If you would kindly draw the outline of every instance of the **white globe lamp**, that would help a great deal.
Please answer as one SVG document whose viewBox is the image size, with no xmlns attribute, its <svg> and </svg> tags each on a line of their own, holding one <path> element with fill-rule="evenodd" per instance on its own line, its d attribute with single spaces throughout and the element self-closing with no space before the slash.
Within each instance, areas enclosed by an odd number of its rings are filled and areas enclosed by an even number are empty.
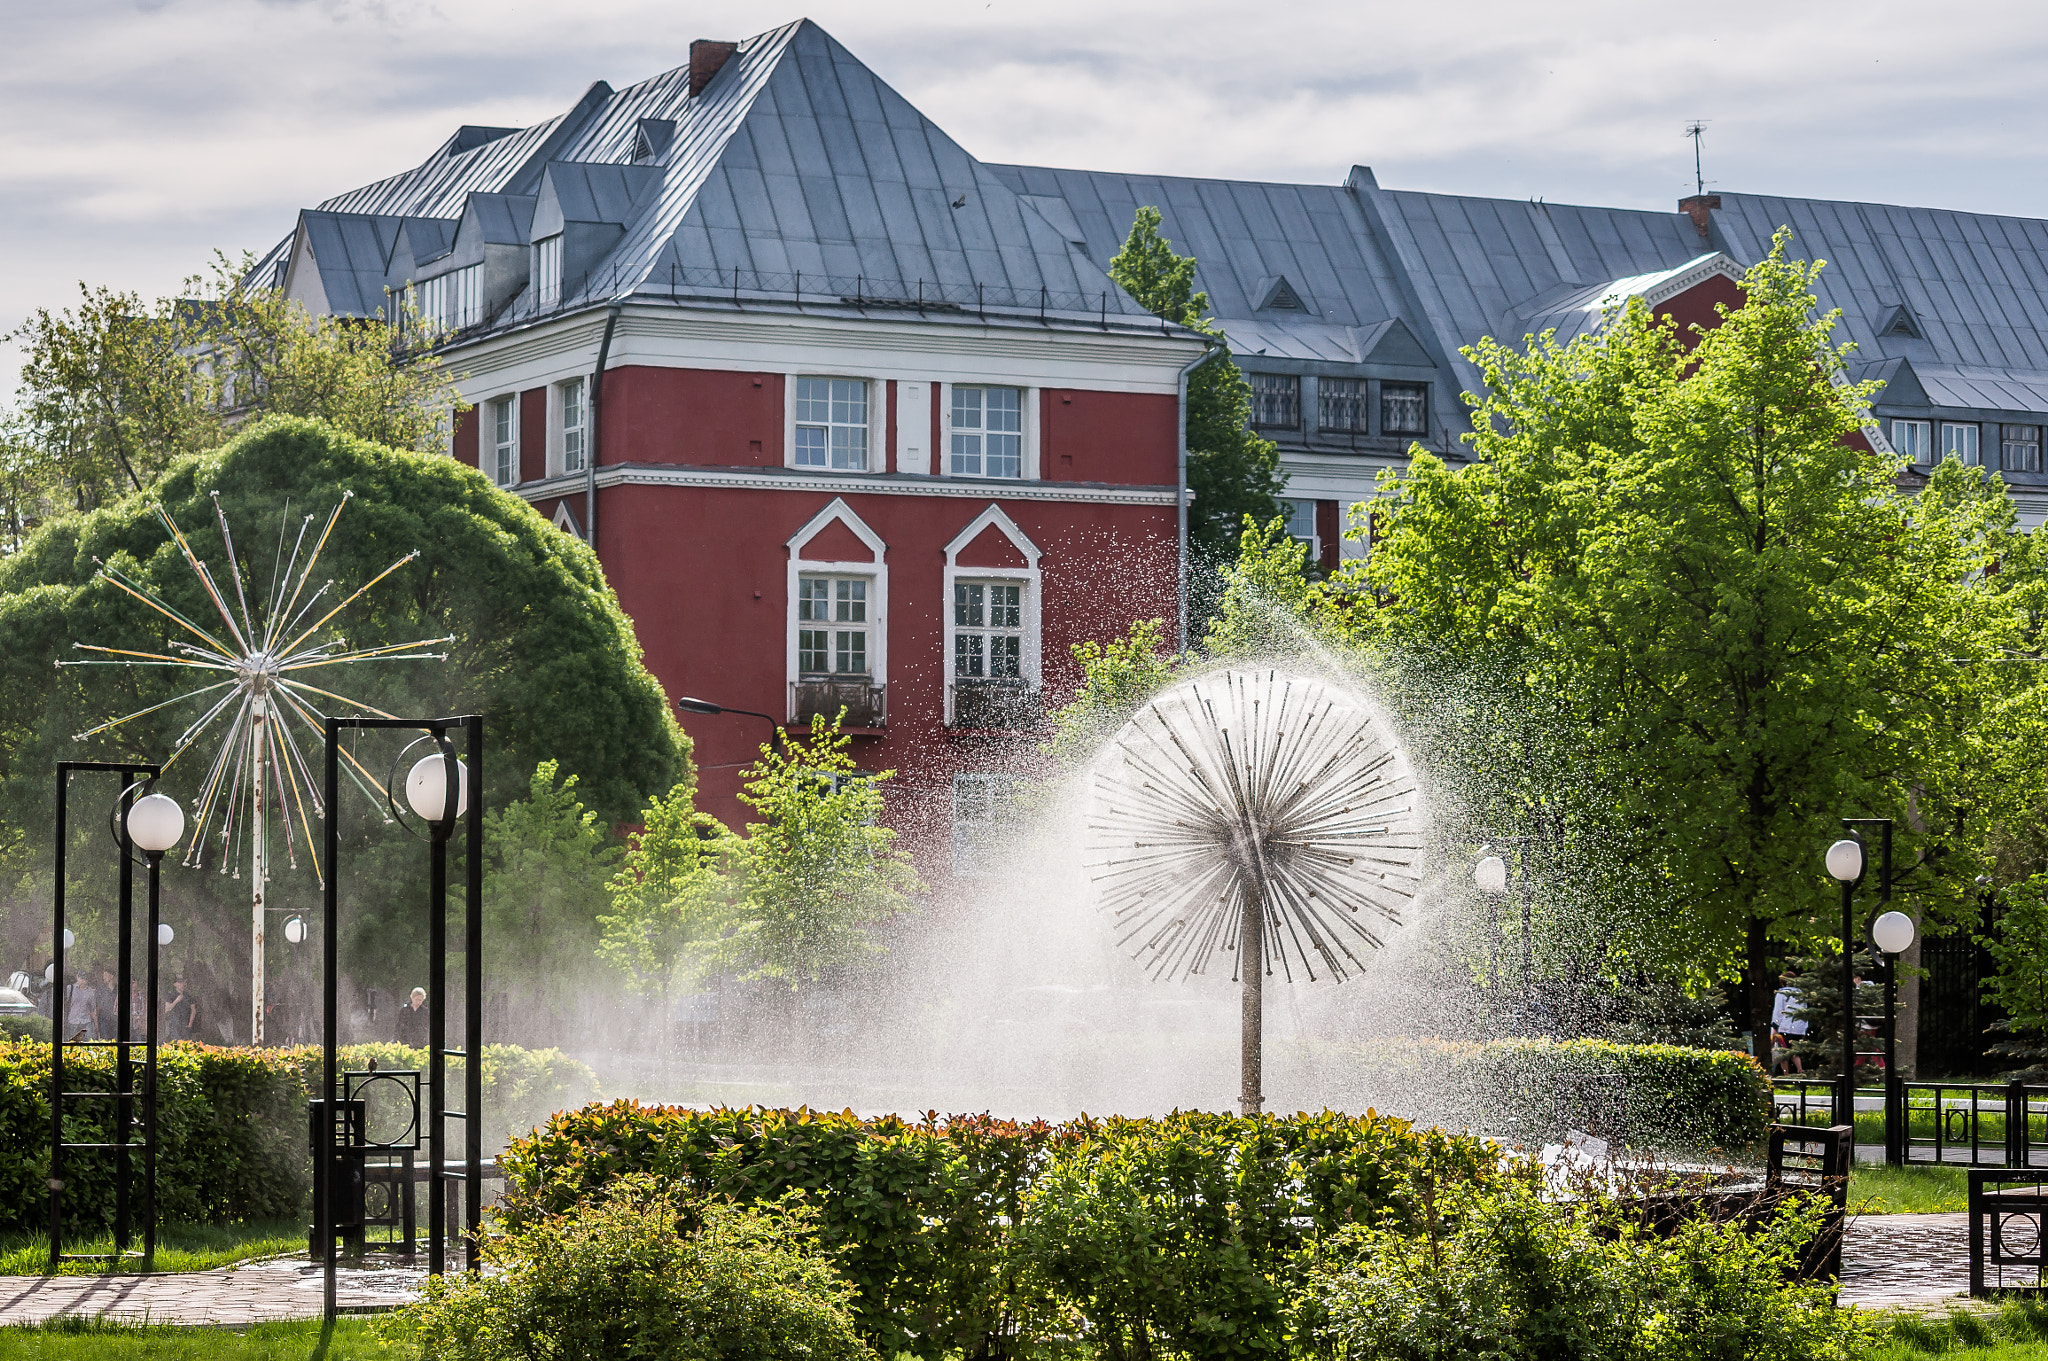
<svg viewBox="0 0 2048 1361">
<path fill-rule="evenodd" d="M 1864 866 L 1864 848 L 1859 841 L 1845 838 L 1832 843 L 1826 851 L 1825 862 L 1828 873 L 1840 882 L 1852 883 L 1862 876 Z"/>
<path fill-rule="evenodd" d="M 433 754 L 422 759 L 412 767 L 406 779 L 405 790 L 408 804 L 419 817 L 429 822 L 441 822 L 446 810 L 446 784 L 448 760 L 440 754 Z M 458 760 L 453 763 L 457 772 L 458 786 L 455 816 L 459 819 L 467 812 L 467 767 Z"/>
<path fill-rule="evenodd" d="M 1474 879 L 1477 886 L 1482 892 L 1489 894 L 1501 894 L 1506 892 L 1508 875 L 1506 862 L 1501 857 L 1490 855 L 1478 861 L 1474 868 Z"/>
<path fill-rule="evenodd" d="M 127 814 L 127 827 L 130 838 L 138 848 L 152 855 L 159 855 L 173 848 L 183 836 L 185 825 L 184 811 L 175 800 L 161 793 L 152 793 L 136 801 Z"/>
<path fill-rule="evenodd" d="M 303 918 L 298 916 L 292 916 L 285 921 L 283 929 L 286 940 L 293 945 L 301 944 L 307 937 L 307 925 Z"/>
<path fill-rule="evenodd" d="M 157 930 L 157 943 L 160 947 L 170 945 L 175 939 L 175 931 L 169 923 L 159 923 Z"/>
<path fill-rule="evenodd" d="M 1880 951 L 1890 955 L 1898 955 L 1912 946 L 1916 933 L 1913 921 L 1907 914 L 1897 911 L 1887 911 L 1879 916 L 1872 925 L 1871 939 Z"/>
</svg>

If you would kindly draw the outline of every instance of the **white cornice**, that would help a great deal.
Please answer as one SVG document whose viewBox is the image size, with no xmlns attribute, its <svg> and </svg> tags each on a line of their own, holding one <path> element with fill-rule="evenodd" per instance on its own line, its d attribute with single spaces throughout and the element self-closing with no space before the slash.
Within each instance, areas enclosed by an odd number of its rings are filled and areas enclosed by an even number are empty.
<svg viewBox="0 0 2048 1361">
<path fill-rule="evenodd" d="M 839 495 L 891 495 L 964 498 L 984 500 L 1156 506 L 1173 506 L 1177 499 L 1172 487 L 1121 487 L 1076 483 L 1018 482 L 914 477 L 807 474 L 781 470 L 625 464 L 600 467 L 596 476 L 599 489 L 621 486 L 666 486 L 831 493 Z M 581 473 L 522 484 L 509 490 L 532 502 L 583 492 L 586 482 Z"/>
</svg>

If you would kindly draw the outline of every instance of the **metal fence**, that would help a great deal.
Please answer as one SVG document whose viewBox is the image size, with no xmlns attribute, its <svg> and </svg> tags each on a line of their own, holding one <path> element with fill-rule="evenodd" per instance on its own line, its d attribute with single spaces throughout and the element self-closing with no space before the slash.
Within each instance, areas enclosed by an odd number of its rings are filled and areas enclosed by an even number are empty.
<svg viewBox="0 0 2048 1361">
<path fill-rule="evenodd" d="M 1836 1083 L 1830 1079 L 1772 1079 L 1772 1121 L 1780 1125 L 1810 1128 L 1827 1128 L 1836 1124 Z"/>
<path fill-rule="evenodd" d="M 1999 1168 L 2048 1167 L 2048 1088 L 2017 1083 L 1996 1084 L 1901 1082 L 1893 1102 L 1904 1130 L 1899 1149 L 1900 1160 L 1907 1164 Z"/>
</svg>

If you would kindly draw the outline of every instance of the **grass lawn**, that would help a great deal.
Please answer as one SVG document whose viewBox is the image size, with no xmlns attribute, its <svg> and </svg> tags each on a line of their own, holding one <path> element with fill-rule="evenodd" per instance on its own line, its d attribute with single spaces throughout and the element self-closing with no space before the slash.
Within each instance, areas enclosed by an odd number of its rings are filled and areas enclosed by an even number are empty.
<svg viewBox="0 0 2048 1361">
<path fill-rule="evenodd" d="M 410 1348 L 383 1338 L 372 1321 L 351 1318 L 339 1320 L 323 1352 L 322 1325 L 318 1321 L 256 1324 L 241 1328 L 188 1328 L 71 1322 L 45 1327 L 0 1327 L 0 1361 L 123 1361 L 306 1361 L 318 1357 L 328 1361 L 394 1361 L 410 1354 Z"/>
<path fill-rule="evenodd" d="M 155 1266 L 159 1272 L 203 1271 L 243 1260 L 306 1249 L 307 1233 L 304 1223 L 294 1220 L 259 1221 L 233 1226 L 171 1225 L 160 1231 Z M 0 1233 L 0 1275 L 45 1275 L 48 1265 L 48 1238 L 46 1234 Z M 111 1234 L 94 1239 L 66 1241 L 66 1253 L 111 1253 L 113 1249 Z M 61 1274 L 91 1274 L 111 1269 L 108 1263 L 77 1262 L 64 1264 Z M 140 1241 L 131 1239 L 130 1249 L 139 1251 Z M 138 1259 L 131 1259 L 126 1269 L 133 1270 Z"/>
<path fill-rule="evenodd" d="M 1890 1168 L 1884 1165 L 1856 1164 L 1852 1170 L 1848 1194 L 1849 1210 L 1856 1214 L 1917 1213 L 1967 1210 L 1967 1179 L 1963 1168 L 1917 1167 Z"/>
<path fill-rule="evenodd" d="M 1954 1313 L 1944 1318 L 1929 1319 L 1897 1314 L 1880 1330 L 1880 1340 L 1859 1355 L 1858 1361 L 1917 1361 L 1931 1357 L 1948 1357 L 1966 1361 L 2048 1361 L 2048 1305 L 2022 1301 L 2009 1303 L 1993 1314 Z"/>
</svg>

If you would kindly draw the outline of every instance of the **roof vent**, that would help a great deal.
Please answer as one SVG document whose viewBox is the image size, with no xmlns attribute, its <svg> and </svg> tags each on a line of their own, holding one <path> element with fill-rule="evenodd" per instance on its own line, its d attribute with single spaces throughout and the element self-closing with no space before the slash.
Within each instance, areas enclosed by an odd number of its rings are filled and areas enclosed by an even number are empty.
<svg viewBox="0 0 2048 1361">
<path fill-rule="evenodd" d="M 1303 301 L 1284 276 L 1275 276 L 1261 280 L 1255 294 L 1257 301 L 1255 305 L 1257 310 L 1268 310 L 1307 311 Z"/>
<path fill-rule="evenodd" d="M 517 128 L 474 125 L 462 125 L 443 146 L 441 154 L 447 157 L 457 156 L 521 130 Z"/>
<path fill-rule="evenodd" d="M 699 96 L 738 48 L 735 42 L 699 39 L 692 42 L 690 48 L 689 94 Z"/>
<path fill-rule="evenodd" d="M 1902 304 L 1894 307 L 1886 315 L 1876 330 L 1880 337 L 1894 336 L 1919 339 L 1922 333 L 1910 309 Z"/>
<path fill-rule="evenodd" d="M 649 161 L 657 158 L 667 150 L 674 137 L 675 122 L 667 119 L 641 118 L 638 123 L 632 160 L 636 163 Z"/>
</svg>

